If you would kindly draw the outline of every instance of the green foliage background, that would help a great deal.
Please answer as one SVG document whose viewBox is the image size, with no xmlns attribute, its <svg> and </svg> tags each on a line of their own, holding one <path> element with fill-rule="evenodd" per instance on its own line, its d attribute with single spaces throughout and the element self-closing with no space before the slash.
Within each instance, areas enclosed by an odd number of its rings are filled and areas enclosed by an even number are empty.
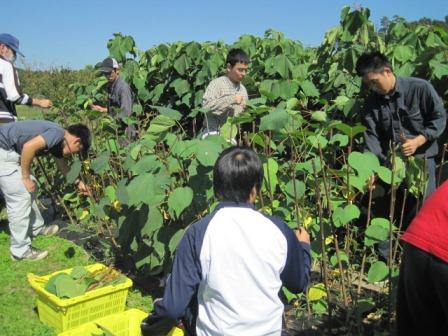
<svg viewBox="0 0 448 336">
<path fill-rule="evenodd" d="M 417 164 L 397 156 L 389 167 L 381 167 L 375 155 L 361 152 L 363 127 L 359 123 L 363 100 L 362 83 L 353 70 L 357 59 L 366 50 L 379 50 L 389 57 L 397 75 L 422 77 L 430 81 L 446 103 L 448 96 L 448 31 L 442 26 L 425 23 L 411 24 L 397 17 L 381 32 L 376 31 L 368 9 L 353 10 L 345 6 L 341 12 L 340 25 L 329 30 L 319 47 L 309 48 L 269 29 L 262 38 L 243 34 L 232 46 L 219 42 L 179 42 L 159 45 L 146 51 L 139 50 L 132 37 L 116 33 L 108 43 L 110 54 L 122 64 L 121 74 L 130 83 L 135 95 L 134 116 L 125 122 L 135 124 L 139 139 L 126 145 L 114 119 L 88 109 L 89 104 L 104 100 L 105 79 L 100 76 L 91 82 L 82 81 L 70 87 L 75 94 L 74 101 L 58 99 L 60 109 L 53 117 L 64 123 L 79 121 L 86 122 L 95 134 L 94 148 L 89 159 L 83 162 L 75 159 L 68 177 L 69 184 L 80 176 L 93 188 L 94 196 L 85 200 L 61 185 L 60 176 L 49 176 L 53 192 L 60 192 L 71 216 L 86 229 L 96 230 L 103 245 L 129 267 L 143 274 L 156 274 L 169 271 L 174 251 L 185 229 L 192 223 L 212 211 L 216 201 L 213 196 L 211 174 L 216 158 L 232 137 L 256 150 L 264 161 L 265 177 L 257 206 L 264 212 L 282 217 L 292 228 L 307 226 L 313 235 L 312 251 L 315 268 L 321 272 L 321 279 L 314 283 L 307 298 L 308 309 L 317 314 L 329 313 L 341 301 L 347 318 L 359 321 L 364 313 L 377 309 L 381 312 L 381 297 L 362 292 L 353 284 L 363 282 L 374 284 L 396 278 L 398 272 L 394 259 L 384 262 L 378 258 L 375 247 L 378 242 L 397 237 L 399 223 L 385 218 L 373 218 L 361 203 L 373 190 L 374 176 L 385 183 L 397 186 L 407 178 L 416 194 L 421 194 L 421 170 L 406 168 Z M 226 52 L 233 47 L 243 48 L 251 57 L 250 71 L 244 81 L 251 99 L 245 112 L 229 121 L 218 135 L 202 141 L 197 138 L 204 116 L 201 101 L 206 85 L 223 72 Z"/>
</svg>

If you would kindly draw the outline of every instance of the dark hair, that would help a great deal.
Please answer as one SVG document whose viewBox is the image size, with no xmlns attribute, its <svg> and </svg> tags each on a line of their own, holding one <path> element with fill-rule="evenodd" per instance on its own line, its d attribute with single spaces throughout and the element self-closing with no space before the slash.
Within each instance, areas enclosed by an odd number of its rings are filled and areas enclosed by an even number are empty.
<svg viewBox="0 0 448 336">
<path fill-rule="evenodd" d="M 257 154 L 252 149 L 245 147 L 231 147 L 226 149 L 220 154 L 214 167 L 213 176 L 214 195 L 221 201 L 246 202 L 249 200 L 251 190 L 255 186 L 258 192 L 260 190 L 263 178 L 263 166 Z"/>
<path fill-rule="evenodd" d="M 392 72 L 392 66 L 387 57 L 378 51 L 374 51 L 374 52 L 362 54 L 357 61 L 356 66 L 356 71 L 359 76 L 363 76 L 369 72 L 373 72 L 378 73 L 383 71 L 387 66 Z"/>
<path fill-rule="evenodd" d="M 83 148 L 81 155 L 84 156 L 86 155 L 90 147 L 91 143 L 91 134 L 89 129 L 85 125 L 81 124 L 75 124 L 71 125 L 66 128 L 67 132 L 74 136 L 79 137 Z"/>
<path fill-rule="evenodd" d="M 235 49 L 231 49 L 228 53 L 226 61 L 226 64 L 230 64 L 232 67 L 237 63 L 249 64 L 250 62 L 249 56 L 242 49 L 236 48 Z"/>
</svg>

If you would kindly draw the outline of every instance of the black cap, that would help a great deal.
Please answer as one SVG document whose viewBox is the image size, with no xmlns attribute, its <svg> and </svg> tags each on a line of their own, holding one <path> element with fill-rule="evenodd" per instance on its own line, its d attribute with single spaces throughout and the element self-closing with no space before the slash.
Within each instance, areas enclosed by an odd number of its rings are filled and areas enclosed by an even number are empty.
<svg viewBox="0 0 448 336">
<path fill-rule="evenodd" d="M 101 71 L 104 72 L 110 72 L 114 70 L 119 68 L 118 62 L 113 58 L 109 57 L 105 59 L 104 59 L 101 65 Z"/>
</svg>

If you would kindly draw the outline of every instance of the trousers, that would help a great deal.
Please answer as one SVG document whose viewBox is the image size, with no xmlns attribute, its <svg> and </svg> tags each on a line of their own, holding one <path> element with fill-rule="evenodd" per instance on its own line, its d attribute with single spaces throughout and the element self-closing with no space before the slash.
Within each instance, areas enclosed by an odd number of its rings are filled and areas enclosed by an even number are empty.
<svg viewBox="0 0 448 336">
<path fill-rule="evenodd" d="M 0 188 L 5 199 L 6 206 L 11 237 L 10 250 L 11 254 L 19 258 L 23 256 L 31 246 L 32 237 L 37 235 L 44 228 L 44 220 L 37 206 L 36 199 L 38 190 L 32 193 L 27 192 L 22 180 L 22 171 L 20 165 L 20 155 L 12 150 L 7 150 L 0 148 Z M 31 178 L 36 182 L 35 177 Z"/>
<path fill-rule="evenodd" d="M 447 334 L 448 326 L 448 263 L 428 253 L 417 248 L 405 242 L 403 255 L 400 269 L 397 298 L 397 335 L 429 335 L 434 336 Z"/>
</svg>

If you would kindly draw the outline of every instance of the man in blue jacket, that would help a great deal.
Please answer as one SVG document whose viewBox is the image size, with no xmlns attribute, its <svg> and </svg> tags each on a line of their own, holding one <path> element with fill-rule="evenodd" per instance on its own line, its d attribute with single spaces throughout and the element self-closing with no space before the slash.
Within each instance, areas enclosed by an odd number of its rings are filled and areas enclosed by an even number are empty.
<svg viewBox="0 0 448 336">
<path fill-rule="evenodd" d="M 281 335 L 284 307 L 278 295 L 283 285 L 294 293 L 304 292 L 309 282 L 311 258 L 310 253 L 310 239 L 308 234 L 303 228 L 293 232 L 285 222 L 274 217 L 267 216 L 255 210 L 254 204 L 263 179 L 263 169 L 262 164 L 256 153 L 249 148 L 233 147 L 223 151 L 215 164 L 213 178 L 214 194 L 220 202 L 213 212 L 188 228 L 178 246 L 171 275 L 168 278 L 163 298 L 155 302 L 153 314 L 144 322 L 143 329 L 145 335 L 155 335 L 155 331 L 144 327 L 155 321 L 159 321 L 164 318 L 174 321 L 182 317 L 188 320 L 187 329 L 198 335 Z"/>
</svg>

